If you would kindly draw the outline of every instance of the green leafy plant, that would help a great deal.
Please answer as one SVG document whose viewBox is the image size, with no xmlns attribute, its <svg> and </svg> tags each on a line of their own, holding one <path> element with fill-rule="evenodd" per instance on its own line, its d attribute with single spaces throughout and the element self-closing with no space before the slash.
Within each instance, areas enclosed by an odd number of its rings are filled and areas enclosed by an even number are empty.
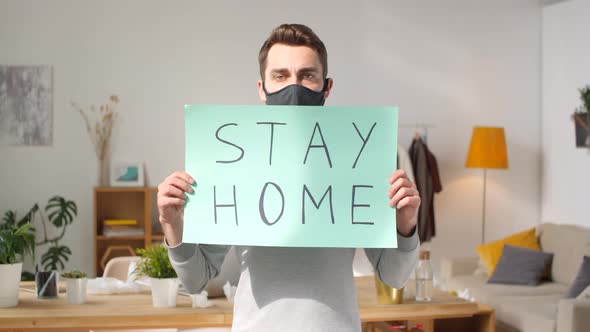
<svg viewBox="0 0 590 332">
<path fill-rule="evenodd" d="M 60 244 L 59 242 L 64 237 L 67 227 L 73 223 L 74 219 L 77 215 L 77 205 L 73 202 L 56 195 L 50 198 L 44 210 L 47 217 L 45 217 L 39 205 L 35 204 L 23 217 L 19 219 L 16 211 L 7 211 L 4 215 L 3 220 L 4 224 L 0 225 L 0 230 L 15 227 L 21 227 L 24 225 L 29 225 L 31 231 L 37 231 L 31 226 L 35 223 L 36 217 L 40 217 L 43 231 L 42 240 L 34 244 L 38 247 L 45 245 L 49 245 L 48 250 L 41 256 L 41 262 L 44 270 L 53 270 L 64 269 L 65 265 L 72 253 L 69 247 Z M 47 230 L 47 223 L 46 219 L 59 231 L 57 235 L 50 237 Z"/>
<path fill-rule="evenodd" d="M 12 264 L 21 262 L 25 255 L 34 255 L 35 245 L 35 238 L 34 234 L 31 230 L 29 224 L 24 224 L 19 227 L 12 226 L 10 227 L 4 227 L 0 231 L 0 264 Z"/>
<path fill-rule="evenodd" d="M 166 248 L 161 243 L 160 245 L 146 248 L 147 249 L 139 248 L 135 251 L 141 256 L 141 260 L 139 261 L 135 270 L 136 273 L 153 278 L 163 279 L 164 278 L 176 278 L 177 275 L 170 262 Z"/>
<path fill-rule="evenodd" d="M 73 222 L 74 218 L 77 214 L 77 208 L 76 204 L 72 201 L 67 201 L 62 197 L 58 196 L 54 196 L 49 200 L 48 204 L 45 209 L 48 214 L 49 219 L 56 227 L 60 227 L 64 226 L 69 225 Z M 65 233 L 65 228 L 63 228 L 61 238 Z"/>
<path fill-rule="evenodd" d="M 39 205 L 35 204 L 24 217 L 17 221 L 16 211 L 11 210 L 7 211 L 2 219 L 4 223 L 0 225 L 0 230 L 7 229 L 14 227 L 20 227 L 26 224 L 30 224 L 34 217 L 34 215 L 38 210 L 38 206 Z M 36 230 L 32 227 L 29 229 L 34 232 Z"/>
<path fill-rule="evenodd" d="M 583 143 L 584 141 L 588 142 L 588 137 L 584 138 L 590 127 L 590 85 L 586 85 L 585 87 L 578 89 L 580 95 L 580 99 L 582 103 L 578 108 L 576 108 L 572 117 L 575 124 L 576 134 L 577 146 L 587 146 L 588 143 Z M 581 134 L 580 138 L 577 137 Z M 580 140 L 578 143 L 578 138 Z"/>
<path fill-rule="evenodd" d="M 46 253 L 42 255 L 41 263 L 45 270 L 56 270 L 65 268 L 65 262 L 67 262 L 72 253 L 69 247 L 65 246 L 55 245 L 50 247 Z"/>
<path fill-rule="evenodd" d="M 582 102 L 582 106 L 577 110 L 582 113 L 586 112 L 590 112 L 590 85 L 586 85 L 585 87 L 578 89 L 578 90 L 580 94 L 580 99 Z"/>
<path fill-rule="evenodd" d="M 64 278 L 76 279 L 80 279 L 88 277 L 87 276 L 87 274 L 83 272 L 78 269 L 72 269 L 71 271 L 63 273 L 61 276 Z"/>
</svg>

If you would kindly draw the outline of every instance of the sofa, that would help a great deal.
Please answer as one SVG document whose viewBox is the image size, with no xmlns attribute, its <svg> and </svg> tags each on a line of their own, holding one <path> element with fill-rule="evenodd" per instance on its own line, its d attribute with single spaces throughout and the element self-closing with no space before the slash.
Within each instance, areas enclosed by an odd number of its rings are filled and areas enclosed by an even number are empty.
<svg viewBox="0 0 590 332">
<path fill-rule="evenodd" d="M 536 232 L 542 252 L 554 253 L 549 279 L 537 286 L 494 284 L 487 284 L 488 277 L 477 257 L 446 258 L 441 260 L 441 280 L 443 287 L 450 291 L 454 291 L 475 301 L 492 306 L 496 313 L 496 331 L 501 332 L 511 332 L 515 331 L 528 332 L 590 332 L 590 298 L 581 296 L 575 299 L 566 299 L 565 295 L 577 273 L 585 255 L 590 256 L 590 229 L 577 226 L 546 223 L 538 226 Z"/>
</svg>

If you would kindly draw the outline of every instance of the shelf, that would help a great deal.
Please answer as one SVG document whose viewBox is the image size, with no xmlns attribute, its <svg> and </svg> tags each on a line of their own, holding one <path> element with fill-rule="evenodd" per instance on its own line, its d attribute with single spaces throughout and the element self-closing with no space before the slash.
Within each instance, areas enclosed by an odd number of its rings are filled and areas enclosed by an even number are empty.
<svg viewBox="0 0 590 332">
<path fill-rule="evenodd" d="M 164 235 L 152 235 L 152 240 L 163 241 L 164 239 Z"/>
<path fill-rule="evenodd" d="M 94 254 L 95 276 L 101 276 L 106 263 L 112 258 L 122 256 L 135 255 L 138 248 L 144 248 L 150 246 L 163 237 L 158 223 L 157 196 L 157 188 L 144 186 L 145 187 L 94 187 Z M 136 228 L 143 231 L 141 235 L 131 235 L 113 236 L 107 232 L 111 236 L 103 235 L 105 219 L 129 219 L 137 221 Z"/>
<path fill-rule="evenodd" d="M 105 241 L 108 240 L 145 240 L 145 235 L 124 236 L 109 236 L 99 235 L 95 238 L 97 238 L 97 240 L 101 240 Z"/>
<path fill-rule="evenodd" d="M 100 193 L 105 192 L 143 192 L 147 190 L 151 191 L 155 188 L 147 187 L 95 187 L 95 191 Z"/>
</svg>

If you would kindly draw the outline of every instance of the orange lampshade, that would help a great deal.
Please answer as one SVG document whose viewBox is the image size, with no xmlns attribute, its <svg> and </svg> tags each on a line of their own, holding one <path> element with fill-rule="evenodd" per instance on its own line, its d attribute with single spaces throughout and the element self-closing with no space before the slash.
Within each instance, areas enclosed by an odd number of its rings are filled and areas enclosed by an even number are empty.
<svg viewBox="0 0 590 332">
<path fill-rule="evenodd" d="M 500 127 L 474 127 L 473 130 L 470 146 L 465 166 L 471 168 L 484 168 L 507 169 L 508 165 L 507 151 L 504 132 L 504 128 Z"/>
</svg>

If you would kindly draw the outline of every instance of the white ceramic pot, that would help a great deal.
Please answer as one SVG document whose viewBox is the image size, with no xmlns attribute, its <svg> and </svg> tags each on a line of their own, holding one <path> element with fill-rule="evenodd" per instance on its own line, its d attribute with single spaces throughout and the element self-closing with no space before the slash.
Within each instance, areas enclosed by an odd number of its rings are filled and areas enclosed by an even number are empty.
<svg viewBox="0 0 590 332">
<path fill-rule="evenodd" d="M 20 283 L 22 268 L 22 263 L 18 263 L 14 264 L 0 264 L 0 307 L 12 307 L 17 306 L 18 302 L 19 283 Z"/>
<path fill-rule="evenodd" d="M 64 278 L 66 282 L 67 302 L 71 304 L 82 304 L 86 302 L 87 287 L 87 283 L 88 279 L 86 278 Z"/>
<path fill-rule="evenodd" d="M 179 285 L 178 280 L 174 278 L 160 279 L 154 278 L 150 278 L 150 280 L 152 291 L 152 299 L 154 307 L 176 307 L 176 301 Z"/>
</svg>

